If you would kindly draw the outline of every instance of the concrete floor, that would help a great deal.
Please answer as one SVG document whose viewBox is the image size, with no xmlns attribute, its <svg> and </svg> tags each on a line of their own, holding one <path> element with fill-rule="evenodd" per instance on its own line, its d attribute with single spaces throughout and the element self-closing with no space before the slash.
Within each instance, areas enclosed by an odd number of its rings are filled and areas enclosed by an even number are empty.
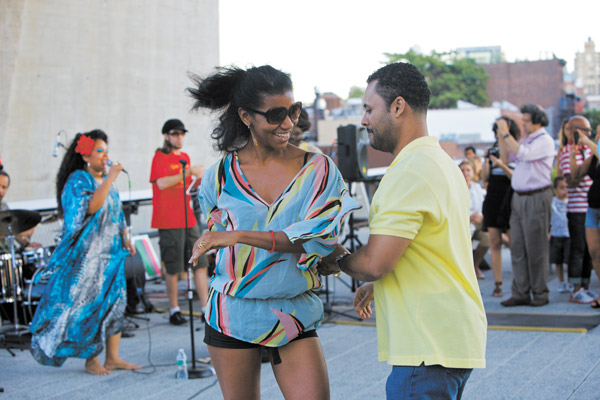
<svg viewBox="0 0 600 400">
<path fill-rule="evenodd" d="M 83 360 L 70 359 L 60 368 L 45 367 L 38 365 L 27 351 L 15 350 L 16 356 L 12 357 L 7 351 L 0 349 L 0 386 L 5 390 L 0 395 L 0 399 L 176 399 L 218 399 L 222 397 L 216 377 L 180 382 L 175 381 L 175 360 L 178 348 L 183 347 L 190 358 L 190 330 L 188 325 L 176 327 L 170 325 L 166 314 L 150 313 L 148 321 L 137 321 L 141 327 L 134 330 L 135 337 L 122 339 L 120 353 L 124 359 L 145 366 L 140 372 L 116 371 L 105 377 L 92 376 L 83 372 Z M 600 329 L 596 328 L 583 333 L 536 331 L 488 330 L 487 368 L 473 371 L 465 391 L 463 399 L 600 399 Z M 325 355 L 329 374 L 332 399 L 385 399 L 384 385 L 391 367 L 376 360 L 376 329 L 366 324 L 343 324 L 334 322 L 352 321 L 331 313 L 318 331 Z M 568 303 L 568 295 L 556 293 L 556 276 L 550 276 L 551 304 L 542 308 L 522 307 L 504 309 L 499 305 L 500 299 L 492 297 L 493 281 L 490 271 L 485 271 L 486 279 L 479 281 L 486 308 L 490 312 L 505 312 L 598 315 L 589 306 Z M 334 311 L 350 312 L 352 294 L 339 278 L 330 282 Z M 263 399 L 283 399 L 269 365 L 263 363 L 261 389 Z M 147 289 L 154 305 L 161 307 L 165 305 L 163 284 L 148 282 Z M 504 259 L 505 296 L 509 295 L 511 276 L 509 254 L 507 250 Z M 208 353 L 202 341 L 203 331 L 196 331 L 196 357 L 207 357 Z M 592 279 L 592 289 L 600 292 L 600 286 L 595 275 Z M 186 282 L 180 282 L 182 290 Z M 194 325 L 201 326 L 199 319 Z"/>
</svg>

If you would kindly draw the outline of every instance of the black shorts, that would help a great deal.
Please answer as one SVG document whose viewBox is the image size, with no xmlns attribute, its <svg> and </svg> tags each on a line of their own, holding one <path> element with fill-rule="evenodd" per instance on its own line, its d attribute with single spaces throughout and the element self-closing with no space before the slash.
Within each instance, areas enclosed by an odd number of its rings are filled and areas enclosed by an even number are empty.
<svg viewBox="0 0 600 400">
<path fill-rule="evenodd" d="M 265 347 L 258 344 L 242 341 L 219 332 L 206 323 L 205 326 L 205 332 L 204 343 L 211 346 L 215 347 L 233 349 L 247 349 Z M 299 340 L 312 337 L 318 337 L 316 330 L 310 330 L 302 333 L 292 340 L 293 341 Z"/>
<path fill-rule="evenodd" d="M 549 252 L 549 260 L 551 264 L 563 264 L 568 263 L 570 252 L 570 237 L 556 237 L 552 236 L 550 239 Z"/>
<path fill-rule="evenodd" d="M 191 258 L 194 244 L 196 240 L 200 237 L 200 232 L 198 226 L 187 229 L 187 236 L 185 233 L 185 228 L 179 229 L 159 229 L 159 244 L 162 261 L 168 274 L 173 275 L 183 272 L 187 269 L 187 261 Z M 205 254 L 198 259 L 198 265 L 192 269 L 205 268 L 209 265 Z"/>
</svg>

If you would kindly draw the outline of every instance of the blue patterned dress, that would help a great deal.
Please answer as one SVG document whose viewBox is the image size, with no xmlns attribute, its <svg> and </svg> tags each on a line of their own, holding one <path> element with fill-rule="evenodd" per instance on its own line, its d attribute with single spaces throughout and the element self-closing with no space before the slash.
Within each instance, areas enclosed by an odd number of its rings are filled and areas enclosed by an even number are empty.
<svg viewBox="0 0 600 400">
<path fill-rule="evenodd" d="M 32 335 L 31 354 L 42 365 L 61 366 L 68 356 L 87 359 L 97 356 L 103 349 L 106 338 L 121 332 L 126 301 L 124 262 L 128 253 L 122 246 L 121 233 L 126 226 L 120 200 L 117 191 L 112 187 L 101 208 L 92 215 L 87 215 L 87 210 L 93 194 L 100 184 L 86 171 L 76 170 L 69 176 L 61 195 L 61 199 L 64 212 L 64 226 L 61 241 L 54 252 L 43 275 L 50 277 L 35 314 L 31 327 Z"/>
<path fill-rule="evenodd" d="M 228 155 L 208 170 L 203 177 L 199 197 L 202 209 L 207 217 L 209 229 L 213 231 L 283 231 L 292 243 L 302 239 L 305 253 L 270 253 L 266 250 L 242 244 L 220 249 L 217 254 L 215 275 L 211 280 L 205 320 L 213 329 L 236 339 L 269 347 L 283 346 L 301 333 L 316 329 L 323 316 L 323 304 L 313 290 L 320 287 L 316 266 L 320 258 L 331 253 L 336 246 L 338 234 L 345 217 L 360 206 L 349 194 L 342 176 L 331 159 L 321 154 L 315 154 L 302 168 L 279 197 L 271 205 L 261 199 L 246 179 L 240 167 L 237 153 Z"/>
</svg>

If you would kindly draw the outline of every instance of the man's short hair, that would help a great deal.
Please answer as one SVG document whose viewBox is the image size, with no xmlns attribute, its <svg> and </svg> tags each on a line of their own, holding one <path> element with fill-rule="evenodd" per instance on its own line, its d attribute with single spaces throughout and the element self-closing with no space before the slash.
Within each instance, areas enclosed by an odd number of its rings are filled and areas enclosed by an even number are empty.
<svg viewBox="0 0 600 400">
<path fill-rule="evenodd" d="M 556 176 L 553 180 L 553 188 L 557 188 L 559 183 L 566 180 L 567 179 L 563 176 Z"/>
<path fill-rule="evenodd" d="M 374 81 L 377 81 L 376 88 L 377 93 L 381 96 L 389 107 L 397 97 L 402 96 L 415 113 L 426 113 L 429 104 L 430 96 L 430 90 L 423 75 L 413 64 L 398 62 L 397 63 L 389 64 L 379 69 L 368 77 L 367 82 L 369 84 Z"/>
<path fill-rule="evenodd" d="M 465 153 L 470 150 L 474 153 L 476 154 L 476 151 L 474 147 L 472 146 L 467 146 L 464 150 Z"/>
<path fill-rule="evenodd" d="M 547 114 L 541 106 L 533 104 L 525 104 L 520 108 L 521 114 L 528 114 L 531 116 L 531 120 L 532 124 L 538 124 L 544 127 L 548 126 L 549 122 Z"/>
</svg>

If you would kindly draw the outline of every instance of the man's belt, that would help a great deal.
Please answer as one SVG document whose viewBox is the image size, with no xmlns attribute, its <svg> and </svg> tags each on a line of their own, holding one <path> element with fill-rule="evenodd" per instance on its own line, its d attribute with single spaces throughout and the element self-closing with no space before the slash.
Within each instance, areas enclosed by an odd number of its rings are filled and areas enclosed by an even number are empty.
<svg viewBox="0 0 600 400">
<path fill-rule="evenodd" d="M 551 186 L 547 186 L 542 188 L 528 191 L 519 191 L 515 190 L 514 192 L 522 196 L 527 196 L 543 192 L 551 188 Z"/>
</svg>

